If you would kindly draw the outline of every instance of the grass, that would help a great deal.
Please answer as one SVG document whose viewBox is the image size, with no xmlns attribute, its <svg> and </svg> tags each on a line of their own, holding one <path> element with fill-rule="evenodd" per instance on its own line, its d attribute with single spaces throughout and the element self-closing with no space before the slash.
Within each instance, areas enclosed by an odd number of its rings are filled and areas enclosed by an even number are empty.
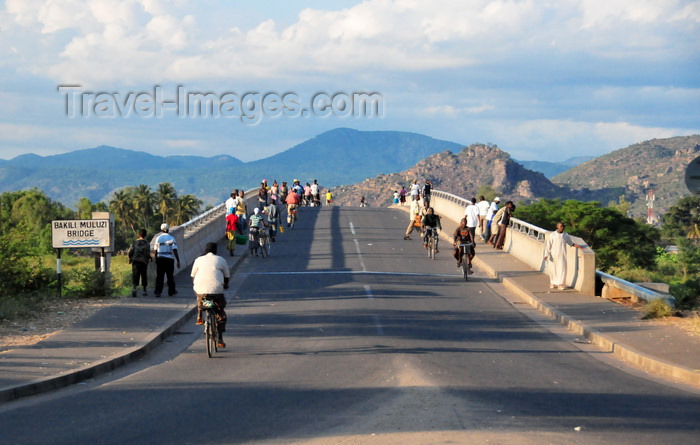
<svg viewBox="0 0 700 445">
<path fill-rule="evenodd" d="M 645 312 L 643 319 L 651 319 L 669 317 L 675 314 L 675 312 L 669 304 L 664 301 L 660 299 L 656 299 L 646 305 Z"/>
<path fill-rule="evenodd" d="M 93 256 L 76 255 L 66 251 L 62 256 L 62 299 L 81 298 L 103 295 L 89 295 L 90 279 L 95 264 Z M 27 318 L 40 311 L 46 303 L 57 299 L 56 281 L 51 286 L 29 293 L 10 295 L 0 295 L 0 320 L 14 320 Z M 124 296 L 130 292 L 131 284 L 131 267 L 128 263 L 128 258 L 124 255 L 112 256 L 111 266 L 112 282 L 113 289 L 110 296 Z M 38 263 L 41 267 L 53 270 L 55 275 L 56 259 L 55 255 L 47 254 L 38 259 Z"/>
</svg>

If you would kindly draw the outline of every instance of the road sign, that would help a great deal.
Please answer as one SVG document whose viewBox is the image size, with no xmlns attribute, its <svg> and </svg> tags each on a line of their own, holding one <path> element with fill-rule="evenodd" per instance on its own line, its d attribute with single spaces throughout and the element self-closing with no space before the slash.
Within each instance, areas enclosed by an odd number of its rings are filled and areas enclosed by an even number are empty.
<svg viewBox="0 0 700 445">
<path fill-rule="evenodd" d="M 700 156 L 697 156 L 688 166 L 685 175 L 685 179 L 686 185 L 691 192 L 696 196 L 700 196 Z"/>
<path fill-rule="evenodd" d="M 89 220 L 56 220 L 52 221 L 52 242 L 54 248 L 77 248 L 110 247 L 110 219 L 91 219 Z"/>
</svg>

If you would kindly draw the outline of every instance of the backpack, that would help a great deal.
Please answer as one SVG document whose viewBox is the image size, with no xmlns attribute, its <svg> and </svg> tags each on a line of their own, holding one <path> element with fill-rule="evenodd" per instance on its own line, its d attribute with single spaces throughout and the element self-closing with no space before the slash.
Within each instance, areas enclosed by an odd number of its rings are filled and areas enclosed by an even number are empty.
<svg viewBox="0 0 700 445">
<path fill-rule="evenodd" d="M 150 245 L 146 240 L 138 239 L 133 242 L 132 248 L 132 253 L 131 257 L 132 261 L 136 261 L 140 262 L 147 263 L 151 260 Z"/>
</svg>

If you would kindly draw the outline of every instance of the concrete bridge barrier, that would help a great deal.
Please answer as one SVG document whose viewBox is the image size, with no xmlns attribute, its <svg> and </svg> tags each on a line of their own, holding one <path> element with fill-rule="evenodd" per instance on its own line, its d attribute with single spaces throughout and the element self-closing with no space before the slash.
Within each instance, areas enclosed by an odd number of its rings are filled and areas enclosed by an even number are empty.
<svg viewBox="0 0 700 445">
<path fill-rule="evenodd" d="M 513 255 L 537 271 L 546 272 L 546 263 L 544 259 L 544 249 L 546 238 L 552 232 L 512 217 L 511 223 L 507 231 L 504 246 L 504 251 Z M 581 249 L 567 246 L 567 276 L 565 284 L 586 295 L 595 295 L 596 272 L 595 267 L 595 253 L 588 247 Z M 464 217 L 464 211 L 469 202 L 465 199 L 443 191 L 435 190 L 431 194 L 431 204 L 437 213 L 457 223 Z M 586 242 L 578 237 L 572 237 L 576 244 L 586 246 Z"/>
<path fill-rule="evenodd" d="M 179 226 L 171 226 L 170 233 L 176 240 L 181 266 L 175 269 L 175 274 L 192 264 L 197 257 L 202 255 L 207 242 L 217 242 L 225 236 L 226 221 L 225 217 L 226 211 L 224 202 L 217 206 L 195 217 L 191 220 Z M 245 199 L 249 215 L 258 204 L 258 188 L 245 191 Z M 152 262 L 149 268 L 149 281 L 155 279 L 155 266 Z M 153 246 L 155 238 L 158 234 L 151 239 L 151 245 Z"/>
</svg>

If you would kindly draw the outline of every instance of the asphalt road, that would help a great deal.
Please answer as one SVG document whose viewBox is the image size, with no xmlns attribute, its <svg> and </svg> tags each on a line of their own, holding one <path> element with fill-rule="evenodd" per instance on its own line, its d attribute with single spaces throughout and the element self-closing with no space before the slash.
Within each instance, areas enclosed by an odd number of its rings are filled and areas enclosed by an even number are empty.
<svg viewBox="0 0 700 445">
<path fill-rule="evenodd" d="M 9 404 L 0 409 L 0 442 L 7 443 L 378 443 L 697 443 L 700 436 L 700 396 L 619 370 L 542 327 L 499 294 L 503 289 L 479 273 L 465 284 L 446 247 L 431 262 L 418 241 L 402 241 L 407 215 L 394 209 L 302 208 L 298 227 L 280 236 L 269 258 L 247 258 L 230 290 L 228 348 L 213 359 L 206 359 L 203 338 L 194 320 L 150 358 L 104 379 L 62 391 Z"/>
</svg>

